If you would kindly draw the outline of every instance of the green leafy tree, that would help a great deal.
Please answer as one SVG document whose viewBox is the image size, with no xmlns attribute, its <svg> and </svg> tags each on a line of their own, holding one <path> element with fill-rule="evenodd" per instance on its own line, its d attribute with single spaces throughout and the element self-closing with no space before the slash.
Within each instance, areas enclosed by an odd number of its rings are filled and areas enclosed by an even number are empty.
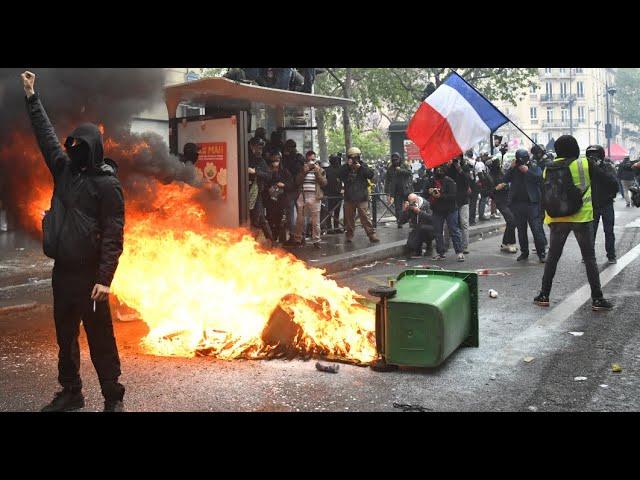
<svg viewBox="0 0 640 480">
<path fill-rule="evenodd" d="M 414 113 L 428 84 L 433 83 L 437 88 L 451 71 L 455 71 L 469 82 L 490 100 L 505 100 L 514 104 L 526 94 L 526 90 L 536 79 L 537 69 L 533 68 L 370 68 L 335 69 L 327 67 L 327 73 L 319 76 L 316 82 L 316 93 L 325 95 L 349 97 L 355 99 L 356 105 L 347 109 L 347 113 L 343 115 L 345 146 L 349 146 L 351 124 L 361 129 L 364 125 L 364 119 L 373 112 L 378 112 L 390 121 L 408 120 Z M 323 118 L 319 123 L 318 128 L 331 128 L 329 119 Z M 322 154 L 322 133 L 319 131 L 320 149 Z M 332 117 L 332 112 L 326 111 L 324 117 Z"/>
<path fill-rule="evenodd" d="M 624 121 L 640 127 L 640 69 L 636 68 L 617 69 L 616 76 L 616 85 L 617 91 L 614 98 L 616 107 L 619 112 L 621 117 Z"/>
<path fill-rule="evenodd" d="M 388 155 L 389 149 L 389 140 L 384 131 L 378 129 L 364 132 L 357 127 L 352 128 L 352 139 L 353 145 L 358 147 L 362 151 L 362 155 L 365 162 L 372 162 L 381 159 Z M 340 128 L 334 128 L 327 131 L 327 135 L 328 151 L 332 154 L 340 152 L 344 152 L 345 143 L 344 136 L 344 129 Z"/>
</svg>

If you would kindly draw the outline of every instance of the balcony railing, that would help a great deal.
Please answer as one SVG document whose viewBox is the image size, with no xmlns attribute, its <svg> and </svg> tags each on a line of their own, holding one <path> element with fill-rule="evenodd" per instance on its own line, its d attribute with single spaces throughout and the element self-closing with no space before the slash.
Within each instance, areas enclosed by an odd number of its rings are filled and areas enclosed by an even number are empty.
<svg viewBox="0 0 640 480">
<path fill-rule="evenodd" d="M 542 121 L 542 129 L 560 129 L 569 128 L 573 127 L 574 128 L 578 127 L 578 121 L 574 119 L 571 123 L 567 120 L 563 121 L 564 120 L 553 120 L 549 121 Z"/>
<path fill-rule="evenodd" d="M 540 97 L 540 102 L 544 103 L 559 102 L 567 102 L 569 98 L 569 94 L 541 94 Z"/>
</svg>

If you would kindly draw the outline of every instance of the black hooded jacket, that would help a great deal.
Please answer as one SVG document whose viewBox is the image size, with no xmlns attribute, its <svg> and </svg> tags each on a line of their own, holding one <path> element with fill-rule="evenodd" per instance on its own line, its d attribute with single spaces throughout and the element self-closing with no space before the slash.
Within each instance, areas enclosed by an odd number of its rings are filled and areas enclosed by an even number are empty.
<svg viewBox="0 0 640 480">
<path fill-rule="evenodd" d="M 96 276 L 96 283 L 110 286 L 123 250 L 124 208 L 124 195 L 116 174 L 115 162 L 104 158 L 102 138 L 99 129 L 93 124 L 81 124 L 69 137 L 83 141 L 88 146 L 89 158 L 86 170 L 80 171 L 60 144 L 37 93 L 27 99 L 27 109 L 38 144 L 54 180 L 54 190 L 49 213 L 62 212 L 44 218 L 45 253 L 54 259 L 57 268 L 90 272 Z M 55 231 L 55 249 L 51 250 L 51 238 L 46 239 Z"/>
</svg>

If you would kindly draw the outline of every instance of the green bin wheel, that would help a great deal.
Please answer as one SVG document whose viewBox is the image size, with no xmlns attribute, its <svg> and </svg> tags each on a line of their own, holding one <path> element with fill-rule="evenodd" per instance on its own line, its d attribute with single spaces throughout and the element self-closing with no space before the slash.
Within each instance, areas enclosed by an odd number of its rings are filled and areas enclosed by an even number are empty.
<svg viewBox="0 0 640 480">
<path fill-rule="evenodd" d="M 381 358 L 380 358 L 378 359 L 377 359 L 371 363 L 370 367 L 373 371 L 380 372 L 389 372 L 398 370 L 399 366 L 387 364 L 385 360 Z"/>
</svg>

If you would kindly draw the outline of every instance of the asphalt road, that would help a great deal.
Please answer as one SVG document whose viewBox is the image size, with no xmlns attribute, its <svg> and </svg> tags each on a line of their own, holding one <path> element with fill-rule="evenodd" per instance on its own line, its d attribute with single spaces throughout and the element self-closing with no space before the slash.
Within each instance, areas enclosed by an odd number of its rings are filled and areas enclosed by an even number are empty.
<svg viewBox="0 0 640 480">
<path fill-rule="evenodd" d="M 500 237 L 493 236 L 475 241 L 465 263 L 456 262 L 454 256 L 437 263 L 425 258 L 406 262 L 394 258 L 331 276 L 339 282 L 362 293 L 409 267 L 437 265 L 447 269 L 489 269 L 492 274 L 480 277 L 480 348 L 460 348 L 438 369 L 406 369 L 389 373 L 377 373 L 368 368 L 341 364 L 339 374 L 320 373 L 315 368 L 315 361 L 223 361 L 200 357 L 192 359 L 164 358 L 145 355 L 137 344 L 147 328 L 140 322 L 114 322 L 124 371 L 121 381 L 127 386 L 126 408 L 131 411 L 395 411 L 394 402 L 420 406 L 432 411 L 630 411 L 640 409 L 640 295 L 640 209 L 627 209 L 620 200 L 616 201 L 618 265 L 607 265 L 602 230 L 598 235 L 596 245 L 605 295 L 617 303 L 614 311 L 594 313 L 590 308 L 586 276 L 575 240 L 570 236 L 556 276 L 549 310 L 531 303 L 539 288 L 543 269 L 533 254 L 527 263 L 517 263 L 514 255 L 499 253 Z M 0 252 L 0 305 L 35 302 L 35 307 L 24 311 L 0 314 L 0 411 L 36 411 L 49 400 L 56 387 L 57 350 L 51 315 L 51 296 L 47 276 L 48 261 L 34 251 L 7 243 Z M 84 411 L 98 411 L 103 407 L 98 385 L 82 332 L 82 373 L 87 403 Z M 489 299 L 487 292 L 492 288 L 499 292 L 498 299 Z M 614 362 L 622 366 L 622 373 L 611 372 Z"/>
</svg>

